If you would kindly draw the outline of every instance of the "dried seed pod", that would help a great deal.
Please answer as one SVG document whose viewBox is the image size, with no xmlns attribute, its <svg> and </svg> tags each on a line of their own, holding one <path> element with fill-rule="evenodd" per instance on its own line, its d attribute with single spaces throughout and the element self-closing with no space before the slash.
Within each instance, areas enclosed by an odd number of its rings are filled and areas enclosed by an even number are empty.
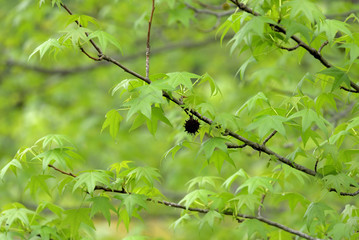
<svg viewBox="0 0 359 240">
<path fill-rule="evenodd" d="M 197 132 L 198 132 L 200 125 L 199 121 L 196 119 L 194 119 L 191 115 L 190 118 L 187 120 L 186 121 L 184 125 L 185 131 L 190 134 L 194 134 L 193 135 Z"/>
</svg>

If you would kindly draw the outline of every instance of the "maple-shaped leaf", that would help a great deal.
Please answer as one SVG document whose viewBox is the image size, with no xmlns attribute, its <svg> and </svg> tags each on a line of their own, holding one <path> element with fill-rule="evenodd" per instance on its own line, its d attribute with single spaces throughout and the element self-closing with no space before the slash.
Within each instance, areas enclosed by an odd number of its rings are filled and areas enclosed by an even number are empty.
<svg viewBox="0 0 359 240">
<path fill-rule="evenodd" d="M 311 23 L 318 22 L 325 18 L 322 12 L 317 6 L 316 4 L 308 0 L 292 0 L 294 1 L 289 1 L 283 4 L 283 7 L 289 7 L 290 9 L 290 17 L 291 19 L 295 19 L 297 17 L 304 17 L 310 21 Z"/>
<path fill-rule="evenodd" d="M 124 105 L 130 107 L 130 110 L 128 111 L 127 118 L 129 118 L 135 114 L 135 113 L 140 112 L 149 119 L 151 119 L 151 105 L 155 103 L 163 103 L 164 101 L 163 97 L 162 96 L 162 90 L 161 90 L 150 85 L 139 87 L 135 89 L 139 92 L 139 95 L 128 102 Z"/>
<path fill-rule="evenodd" d="M 76 48 L 88 42 L 89 40 L 86 34 L 91 32 L 91 30 L 83 27 L 74 26 L 76 27 L 68 27 L 66 31 L 65 30 L 66 34 L 61 39 L 64 44 L 67 40 L 71 41 L 73 47 Z"/>
<path fill-rule="evenodd" d="M 120 122 L 121 122 L 123 118 L 122 117 L 118 111 L 114 109 L 113 109 L 108 112 L 107 113 L 105 117 L 106 117 L 106 119 L 102 126 L 101 132 L 108 127 L 109 128 L 109 132 L 112 138 L 115 139 L 118 133 L 119 128 L 120 126 Z"/>
<path fill-rule="evenodd" d="M 35 142 L 35 146 L 36 145 L 42 142 L 42 148 L 44 149 L 48 148 L 49 149 L 57 147 L 74 147 L 74 146 L 68 137 L 58 134 L 50 134 L 41 138 Z"/>
<path fill-rule="evenodd" d="M 334 90 L 339 88 L 343 83 L 347 86 L 350 87 L 350 79 L 347 73 L 346 72 L 334 67 L 330 68 L 328 68 L 321 71 L 317 74 L 322 74 L 330 76 L 334 78 L 334 82 L 331 91 L 335 91 Z"/>
<path fill-rule="evenodd" d="M 71 168 L 71 157 L 68 153 L 73 152 L 67 148 L 55 148 L 41 153 L 33 158 L 34 159 L 41 159 L 42 161 L 42 166 L 43 170 L 47 168 L 49 164 L 56 164 L 60 165 L 63 169 Z"/>
<path fill-rule="evenodd" d="M 90 39 L 92 39 L 97 38 L 99 42 L 99 46 L 100 46 L 102 51 L 105 52 L 106 52 L 107 47 L 108 43 L 110 43 L 121 51 L 122 54 L 122 49 L 120 44 L 116 38 L 110 34 L 106 32 L 99 30 L 96 31 L 91 33 L 88 37 Z"/>
<path fill-rule="evenodd" d="M 203 204 L 208 206 L 209 196 L 214 194 L 214 192 L 212 191 L 207 190 L 203 189 L 197 189 L 199 190 L 195 190 L 187 194 L 179 203 L 180 204 L 184 204 L 187 210 L 194 202 L 198 201 Z"/>
<path fill-rule="evenodd" d="M 285 117 L 276 115 L 263 115 L 265 116 L 261 116 L 254 121 L 254 122 L 249 125 L 247 129 L 250 131 L 250 130 L 257 129 L 258 131 L 259 137 L 262 138 L 271 131 L 275 130 L 281 134 L 282 136 L 286 136 L 286 131 L 283 124 L 285 122 L 289 120 Z"/>
<path fill-rule="evenodd" d="M 254 233 L 256 237 L 257 236 L 258 236 L 262 237 L 259 239 L 267 239 L 267 233 L 269 232 L 266 225 L 258 220 L 256 219 L 246 219 L 245 221 L 240 224 L 239 229 L 243 234 L 243 236 L 246 232 L 248 235 L 248 239 L 252 239 L 251 237 Z"/>
<path fill-rule="evenodd" d="M 313 123 L 315 123 L 322 131 L 328 135 L 328 131 L 326 125 L 331 125 L 329 122 L 317 113 L 311 109 L 305 109 L 295 113 L 288 118 L 291 119 L 301 117 L 302 119 L 302 131 L 305 132 L 307 131 L 312 124 Z"/>
<path fill-rule="evenodd" d="M 273 185 L 272 187 L 273 182 L 275 179 L 267 177 L 263 177 L 255 176 L 257 177 L 253 177 L 249 178 L 242 184 L 237 188 L 236 192 L 238 192 L 242 189 L 246 187 L 248 187 L 248 192 L 249 194 L 253 194 L 255 190 L 259 188 L 262 189 L 263 192 L 266 192 L 268 189 L 271 193 L 273 190 Z"/>
<path fill-rule="evenodd" d="M 88 226 L 93 229 L 95 229 L 95 227 L 92 220 L 91 221 L 90 215 L 91 209 L 89 208 L 79 208 L 75 209 L 71 209 L 64 211 L 64 219 L 61 223 L 60 227 L 67 229 L 70 229 L 71 235 L 74 236 L 78 236 L 81 225 L 84 224 Z"/>
<path fill-rule="evenodd" d="M 54 54 L 58 53 L 58 52 L 62 47 L 62 46 L 59 41 L 59 40 L 51 38 L 50 39 L 46 41 L 36 48 L 30 55 L 28 59 L 29 59 L 35 54 L 39 51 L 40 57 L 41 60 L 42 58 L 46 52 L 50 51 L 50 53 L 54 53 Z"/>
<path fill-rule="evenodd" d="M 309 229 L 314 219 L 317 219 L 320 223 L 324 224 L 325 223 L 326 215 L 330 211 L 334 212 L 334 210 L 332 208 L 325 204 L 320 202 L 312 202 L 308 207 L 305 213 L 304 217 L 306 218 L 307 228 Z"/>
<path fill-rule="evenodd" d="M 147 209 L 147 196 L 140 194 L 118 194 L 120 195 L 116 195 L 115 198 L 122 200 L 120 208 L 121 208 L 124 206 L 130 218 L 132 217 L 132 215 L 143 208 L 143 209 Z"/>
<path fill-rule="evenodd" d="M 0 180 L 3 180 L 5 173 L 9 170 L 7 169 L 11 169 L 16 176 L 17 172 L 17 169 L 21 169 L 22 167 L 21 163 L 17 159 L 13 159 L 9 162 L 1 169 L 0 174 Z"/>
<path fill-rule="evenodd" d="M 143 182 L 147 184 L 148 186 L 152 187 L 155 179 L 158 182 L 161 176 L 158 170 L 158 169 L 151 167 L 137 167 L 135 168 L 127 174 L 127 177 L 130 178 L 135 179 L 135 181 L 136 183 Z"/>
<path fill-rule="evenodd" d="M 260 197 L 256 195 L 252 194 L 240 194 L 230 200 L 228 201 L 230 202 L 234 202 L 236 205 L 238 210 L 241 211 L 243 207 L 244 207 L 253 212 L 256 210 L 261 203 L 260 201 Z"/>
<path fill-rule="evenodd" d="M 5 226 L 5 230 L 10 228 L 14 225 L 19 223 L 23 226 L 27 226 L 28 227 L 30 223 L 29 219 L 34 216 L 35 212 L 26 208 L 21 204 L 16 202 L 11 204 L 8 209 L 2 211 L 0 215 L 0 226 Z"/>
<path fill-rule="evenodd" d="M 44 225 L 32 225 L 31 228 L 31 234 L 29 235 L 29 239 L 37 239 L 40 235 L 42 240 L 59 239 L 61 239 L 61 237 L 57 232 L 57 231 L 56 227 L 52 227 Z"/>
<path fill-rule="evenodd" d="M 218 137 L 212 137 L 214 138 L 209 138 L 208 140 L 203 143 L 202 143 L 199 153 L 202 153 L 202 151 L 208 160 L 211 158 L 211 157 L 216 148 L 224 152 L 227 152 L 227 145 L 224 143 L 228 142 L 228 140 L 224 138 Z"/>
<path fill-rule="evenodd" d="M 358 183 L 351 177 L 346 174 L 342 173 L 338 173 L 340 174 L 333 175 L 329 175 L 325 176 L 322 180 L 323 180 L 327 188 L 334 188 L 338 193 L 342 192 L 346 192 L 350 190 L 351 186 L 353 186 L 358 187 Z"/>
<path fill-rule="evenodd" d="M 90 170 L 82 173 L 75 178 L 76 183 L 74 184 L 73 191 L 74 192 L 75 190 L 83 185 L 85 185 L 86 189 L 90 194 L 93 193 L 93 192 L 95 188 L 98 184 L 102 184 L 106 186 L 110 186 L 110 176 L 106 171 L 100 170 Z"/>
<path fill-rule="evenodd" d="M 240 177 L 245 180 L 249 178 L 248 174 L 242 169 L 239 169 L 238 171 L 229 177 L 225 180 L 222 186 L 226 188 L 226 189 L 230 189 L 230 187 L 237 178 Z"/>
<path fill-rule="evenodd" d="M 192 89 L 193 84 L 192 83 L 192 79 L 199 79 L 201 76 L 198 75 L 193 73 L 185 72 L 175 72 L 171 73 L 167 73 L 168 78 L 165 79 L 168 84 L 169 84 L 174 88 L 175 88 L 180 85 L 182 85 L 189 89 Z"/>
<path fill-rule="evenodd" d="M 218 220 L 222 220 L 223 218 L 223 216 L 221 214 L 214 210 L 211 210 L 203 216 L 200 220 L 199 227 L 200 229 L 204 227 L 204 225 L 207 225 L 213 228 L 214 223 L 216 219 Z"/>
<path fill-rule="evenodd" d="M 188 182 L 185 184 L 188 185 L 188 191 L 190 191 L 193 187 L 197 185 L 199 188 L 203 188 L 207 186 L 210 186 L 214 188 L 215 190 L 218 183 L 219 181 L 223 180 L 223 178 L 216 176 L 199 176 L 192 179 Z"/>
<path fill-rule="evenodd" d="M 92 203 L 91 207 L 91 211 L 90 216 L 92 217 L 97 213 L 99 212 L 102 213 L 108 222 L 109 226 L 111 222 L 111 214 L 110 210 L 111 210 L 116 213 L 118 213 L 117 212 L 116 208 L 112 205 L 109 198 L 107 197 L 101 196 L 97 196 L 89 199 Z"/>
<path fill-rule="evenodd" d="M 41 190 L 46 193 L 51 197 L 52 196 L 48 187 L 48 185 L 46 181 L 47 180 L 50 178 L 54 178 L 54 176 L 48 175 L 33 175 L 35 176 L 31 176 L 25 189 L 29 189 L 30 193 L 31 196 L 35 199 L 38 194 L 38 191 Z"/>
</svg>

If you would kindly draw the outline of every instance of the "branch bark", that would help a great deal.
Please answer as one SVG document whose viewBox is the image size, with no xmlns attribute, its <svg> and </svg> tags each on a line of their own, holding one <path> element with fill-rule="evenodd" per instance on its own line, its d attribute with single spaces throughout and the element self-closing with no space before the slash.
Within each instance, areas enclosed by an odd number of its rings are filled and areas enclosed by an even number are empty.
<svg viewBox="0 0 359 240">
<path fill-rule="evenodd" d="M 283 230 L 290 233 L 306 239 L 313 240 L 320 240 L 319 238 L 315 238 L 305 233 L 295 230 L 284 225 L 270 220 L 260 216 L 255 216 L 237 213 L 236 215 L 232 210 L 227 210 L 225 211 L 213 210 L 221 214 L 229 216 L 234 216 L 237 220 L 248 219 L 255 219 L 272 226 Z M 148 201 L 174 208 L 182 209 L 184 210 L 206 214 L 210 211 L 209 209 L 201 208 L 187 207 L 183 205 L 176 203 L 168 201 L 162 200 L 155 200 L 151 198 L 145 199 Z M 108 188 L 103 186 L 95 186 L 94 190 L 101 190 L 107 192 L 111 192 L 125 194 L 132 194 L 124 189 L 119 190 L 113 189 Z M 52 168 L 56 171 L 62 174 L 70 176 L 76 178 L 77 176 L 69 172 L 66 172 L 50 164 L 49 163 L 48 167 Z M 264 200 L 264 197 L 261 198 Z"/>
</svg>

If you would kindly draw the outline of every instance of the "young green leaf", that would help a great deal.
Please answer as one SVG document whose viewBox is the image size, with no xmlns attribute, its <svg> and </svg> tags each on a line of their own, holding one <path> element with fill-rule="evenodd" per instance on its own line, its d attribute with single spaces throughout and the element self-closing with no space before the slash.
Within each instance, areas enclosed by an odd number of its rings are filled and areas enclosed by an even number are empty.
<svg viewBox="0 0 359 240">
<path fill-rule="evenodd" d="M 107 113 L 105 117 L 106 117 L 106 119 L 102 126 L 101 132 L 108 127 L 109 128 L 109 132 L 112 138 L 115 139 L 118 133 L 119 128 L 120 126 L 120 122 L 121 122 L 123 118 L 117 110 L 113 109 L 108 112 Z"/>
<path fill-rule="evenodd" d="M 102 184 L 108 187 L 110 186 L 110 176 L 106 171 L 100 170 L 88 170 L 90 171 L 86 171 L 79 175 L 74 179 L 76 182 L 73 188 L 73 192 L 78 188 L 82 186 L 83 185 L 85 185 L 87 191 L 91 194 L 95 189 L 95 188 L 98 184 Z"/>
<path fill-rule="evenodd" d="M 101 196 L 97 196 L 90 199 L 88 200 L 92 202 L 91 209 L 91 211 L 90 216 L 92 217 L 97 213 L 99 212 L 103 214 L 107 221 L 110 226 L 111 220 L 111 215 L 110 210 L 111 210 L 116 213 L 117 213 L 117 211 L 113 205 L 111 203 L 109 198 L 107 197 Z"/>
</svg>

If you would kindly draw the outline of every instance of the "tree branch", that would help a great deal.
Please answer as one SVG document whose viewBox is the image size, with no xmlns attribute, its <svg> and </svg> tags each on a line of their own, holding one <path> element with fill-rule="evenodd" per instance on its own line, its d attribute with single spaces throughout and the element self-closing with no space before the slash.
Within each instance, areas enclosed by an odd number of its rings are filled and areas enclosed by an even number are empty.
<svg viewBox="0 0 359 240">
<path fill-rule="evenodd" d="M 313 48 L 308 45 L 298 37 L 294 35 L 290 37 L 290 38 L 296 42 L 299 46 L 303 48 L 311 55 L 322 63 L 326 68 L 330 68 L 334 66 L 328 62 L 320 53 L 320 51 Z M 239 3 L 238 0 L 231 0 L 232 4 L 233 3 L 240 9 L 255 16 L 261 16 L 259 13 L 250 8 L 246 5 L 242 3 Z M 286 30 L 281 26 L 277 24 L 269 24 L 273 29 L 275 31 L 283 34 L 286 35 Z M 359 86 L 353 82 L 351 80 L 350 83 L 351 87 L 357 90 L 352 92 L 359 93 Z"/>
<path fill-rule="evenodd" d="M 276 222 L 270 220 L 260 216 L 256 217 L 251 215 L 241 214 L 240 213 L 236 214 L 231 210 L 220 211 L 216 209 L 215 211 L 221 214 L 229 216 L 234 216 L 237 220 L 241 220 L 241 218 L 248 219 L 255 219 L 267 224 L 283 230 L 290 233 L 306 239 L 313 240 L 321 240 L 313 237 L 307 234 L 290 228 L 286 226 Z M 201 213 L 205 214 L 209 212 L 210 210 L 203 208 L 186 207 L 186 206 L 172 202 L 167 201 L 163 200 L 155 200 L 151 198 L 146 198 L 147 201 L 156 203 L 175 208 L 186 210 L 188 211 Z M 94 190 L 100 190 L 108 192 L 112 192 L 124 194 L 131 194 L 130 192 L 126 192 L 124 189 L 120 190 L 112 189 L 106 187 L 100 186 L 95 186 Z M 66 172 L 53 166 L 53 165 L 49 164 L 48 166 L 53 169 L 62 174 L 70 176 L 76 178 L 77 176 L 69 172 Z M 264 200 L 264 197 L 261 198 Z"/>
<path fill-rule="evenodd" d="M 148 24 L 147 42 L 146 53 L 146 78 L 149 78 L 149 66 L 150 48 L 150 42 L 151 28 L 152 24 L 153 16 L 155 9 L 155 0 L 152 0 L 152 8 L 150 18 Z"/>
<path fill-rule="evenodd" d="M 224 129 L 224 133 L 243 142 L 247 146 L 249 146 L 253 149 L 260 152 L 266 153 L 266 154 L 275 156 L 279 161 L 291 167 L 310 175 L 315 177 L 316 172 L 306 167 L 296 163 L 282 156 L 266 147 L 255 142 L 251 141 L 228 129 Z M 180 106 L 184 111 L 189 112 L 196 117 L 207 124 L 212 125 L 214 121 L 202 115 L 198 112 L 193 109 L 188 109 L 184 106 L 183 101 L 169 95 L 166 91 L 162 91 L 162 95 L 169 100 Z M 149 84 L 151 83 L 151 80 L 129 69 L 120 63 L 116 60 L 106 55 L 101 55 L 101 59 L 112 63 L 116 65 L 128 73 L 144 81 Z"/>
</svg>

